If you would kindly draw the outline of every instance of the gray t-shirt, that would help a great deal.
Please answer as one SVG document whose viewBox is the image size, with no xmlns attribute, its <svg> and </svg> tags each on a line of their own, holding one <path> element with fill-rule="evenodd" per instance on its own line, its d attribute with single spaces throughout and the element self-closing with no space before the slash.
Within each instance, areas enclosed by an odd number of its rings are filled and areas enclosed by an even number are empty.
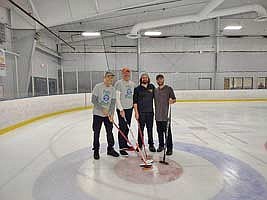
<svg viewBox="0 0 267 200">
<path fill-rule="evenodd" d="M 116 99 L 116 91 L 114 87 L 112 86 L 108 87 L 103 83 L 98 83 L 94 88 L 92 94 L 92 103 L 94 104 L 93 115 L 96 115 L 104 117 L 102 110 L 105 109 L 107 109 L 110 115 L 112 115 L 114 114 Z"/>
<path fill-rule="evenodd" d="M 156 121 L 167 121 L 168 117 L 169 102 L 169 98 L 176 99 L 174 92 L 172 88 L 166 85 L 161 89 L 159 87 L 155 89 L 154 94 L 155 94 L 154 99 L 155 97 L 155 117 Z"/>
<path fill-rule="evenodd" d="M 123 109 L 129 109 L 133 107 L 133 94 L 135 86 L 135 83 L 133 81 L 129 80 L 130 81 L 126 81 L 122 79 L 116 82 L 115 85 L 116 90 L 120 92 L 120 99 L 119 99 Z"/>
</svg>

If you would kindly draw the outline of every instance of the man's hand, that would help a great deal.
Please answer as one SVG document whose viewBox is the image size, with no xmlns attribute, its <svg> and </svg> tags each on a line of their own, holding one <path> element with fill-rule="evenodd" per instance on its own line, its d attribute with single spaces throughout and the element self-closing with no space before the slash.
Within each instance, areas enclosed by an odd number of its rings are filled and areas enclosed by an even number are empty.
<svg viewBox="0 0 267 200">
<path fill-rule="evenodd" d="M 139 113 L 137 112 L 135 112 L 135 116 L 136 120 L 139 120 Z"/>
<path fill-rule="evenodd" d="M 120 116 L 123 118 L 125 118 L 125 113 L 123 109 L 121 112 L 120 110 Z"/>
<path fill-rule="evenodd" d="M 114 118 L 113 115 L 109 115 L 108 117 L 110 122 L 114 123 L 112 122 L 114 122 Z"/>
<path fill-rule="evenodd" d="M 171 98 L 169 98 L 169 104 L 173 104 L 177 101 Z"/>
<path fill-rule="evenodd" d="M 108 110 L 107 109 L 103 109 L 102 111 L 104 115 L 104 116 L 108 116 Z"/>
</svg>

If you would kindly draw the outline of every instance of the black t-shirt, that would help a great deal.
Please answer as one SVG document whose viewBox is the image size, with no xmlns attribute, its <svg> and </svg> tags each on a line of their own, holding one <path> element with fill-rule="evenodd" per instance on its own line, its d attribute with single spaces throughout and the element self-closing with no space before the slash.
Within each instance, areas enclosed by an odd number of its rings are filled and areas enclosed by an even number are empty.
<svg viewBox="0 0 267 200">
<path fill-rule="evenodd" d="M 137 86 L 134 90 L 133 101 L 134 104 L 137 104 L 139 113 L 145 112 L 143 113 L 152 112 L 153 114 L 153 106 L 154 92 L 155 88 L 153 84 L 148 84 L 147 88 L 141 85 Z"/>
</svg>

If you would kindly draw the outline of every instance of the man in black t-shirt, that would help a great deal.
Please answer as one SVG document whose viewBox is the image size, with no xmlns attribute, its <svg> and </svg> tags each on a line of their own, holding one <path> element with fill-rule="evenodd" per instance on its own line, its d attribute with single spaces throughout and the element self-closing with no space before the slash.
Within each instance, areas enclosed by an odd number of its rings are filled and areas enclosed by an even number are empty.
<svg viewBox="0 0 267 200">
<path fill-rule="evenodd" d="M 149 149 L 151 152 L 155 152 L 156 150 L 154 146 L 153 137 L 153 121 L 154 113 L 153 108 L 154 90 L 155 88 L 153 84 L 150 84 L 150 80 L 148 74 L 142 74 L 140 80 L 140 85 L 134 89 L 134 94 L 133 99 L 135 115 L 136 120 L 139 121 L 142 132 L 144 131 L 144 127 L 146 126 L 148 135 L 148 139 Z M 142 139 L 138 133 L 138 143 L 141 148 L 142 146 Z"/>
</svg>

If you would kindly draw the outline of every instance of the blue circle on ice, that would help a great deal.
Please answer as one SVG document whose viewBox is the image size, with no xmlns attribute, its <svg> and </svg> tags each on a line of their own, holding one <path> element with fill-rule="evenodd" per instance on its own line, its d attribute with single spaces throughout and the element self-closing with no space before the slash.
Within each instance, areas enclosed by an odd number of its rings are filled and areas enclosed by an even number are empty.
<svg viewBox="0 0 267 200">
<path fill-rule="evenodd" d="M 184 151 L 192 154 L 197 155 L 207 160 L 216 166 L 223 175 L 224 182 L 223 189 L 211 200 L 267 200 L 267 184 L 265 178 L 249 165 L 233 157 L 212 149 L 196 145 L 177 142 L 173 145 L 176 150 Z"/>
<path fill-rule="evenodd" d="M 207 160 L 217 167 L 223 175 L 224 182 L 223 189 L 212 198 L 212 200 L 267 200 L 267 184 L 264 177 L 249 165 L 233 157 L 212 149 L 205 147 L 191 144 L 176 142 L 178 143 L 174 143 L 174 149 L 190 153 L 201 157 Z M 94 198 L 83 192 L 76 183 L 76 179 L 77 173 L 82 164 L 89 159 L 92 159 L 92 152 L 87 148 L 85 148 L 67 155 L 56 161 L 47 167 L 37 179 L 34 185 L 33 192 L 33 196 L 35 200 L 63 200 L 67 199 L 84 200 L 93 200 Z"/>
</svg>

